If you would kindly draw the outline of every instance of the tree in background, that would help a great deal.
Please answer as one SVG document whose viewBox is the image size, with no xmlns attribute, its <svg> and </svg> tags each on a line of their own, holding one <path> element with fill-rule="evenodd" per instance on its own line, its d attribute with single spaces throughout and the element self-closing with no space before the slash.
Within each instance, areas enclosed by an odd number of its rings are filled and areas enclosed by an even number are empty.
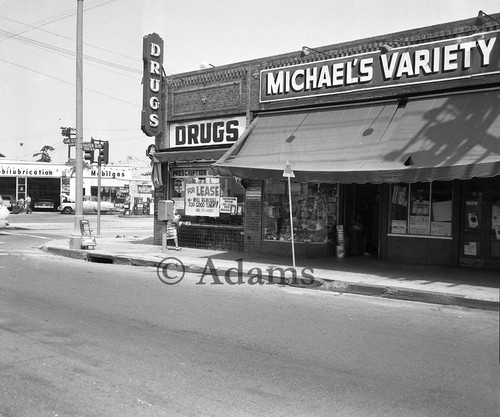
<svg viewBox="0 0 500 417">
<path fill-rule="evenodd" d="M 38 157 L 40 158 L 36 161 L 39 162 L 51 162 L 51 157 L 49 153 L 50 152 L 54 151 L 53 147 L 49 145 L 46 145 L 41 148 L 40 152 L 33 154 L 33 157 Z"/>
</svg>

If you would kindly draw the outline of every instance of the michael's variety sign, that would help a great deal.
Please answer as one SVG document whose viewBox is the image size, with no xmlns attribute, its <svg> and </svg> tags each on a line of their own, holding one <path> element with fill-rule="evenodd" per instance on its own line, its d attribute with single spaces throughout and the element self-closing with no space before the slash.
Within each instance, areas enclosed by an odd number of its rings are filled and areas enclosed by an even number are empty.
<svg viewBox="0 0 500 417">
<path fill-rule="evenodd" d="M 244 131 L 246 126 L 246 119 L 244 115 L 239 117 L 227 118 L 197 121 L 170 125 L 170 148 L 181 147 L 189 147 L 193 148 L 197 147 L 217 145 L 233 144 Z"/>
<path fill-rule="evenodd" d="M 155 136 L 161 132 L 161 116 L 160 112 L 161 104 L 161 87 L 162 73 L 163 51 L 163 40 L 155 33 L 143 37 L 143 60 L 144 64 L 143 77 L 143 105 L 141 121 L 141 127 L 143 132 L 148 136 Z"/>
<path fill-rule="evenodd" d="M 497 39 L 499 31 L 480 34 L 447 40 L 392 49 L 389 53 L 374 52 L 310 63 L 261 71 L 260 88 L 260 101 L 265 102 L 324 95 L 340 94 L 354 91 L 386 88 L 410 84 L 417 84 L 493 74 L 500 72 L 500 43 Z"/>
</svg>

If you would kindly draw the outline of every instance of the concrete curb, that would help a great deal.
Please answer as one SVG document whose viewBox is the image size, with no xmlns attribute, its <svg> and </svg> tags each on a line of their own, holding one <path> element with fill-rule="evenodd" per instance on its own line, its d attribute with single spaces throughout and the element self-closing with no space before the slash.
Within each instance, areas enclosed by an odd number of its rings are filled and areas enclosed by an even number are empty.
<svg viewBox="0 0 500 417">
<path fill-rule="evenodd" d="M 451 305 L 469 308 L 493 311 L 499 311 L 499 302 L 474 298 L 452 294 L 376 285 L 353 283 L 345 281 L 314 277 L 313 281 L 309 280 L 305 281 L 298 279 L 293 282 L 287 279 L 273 283 L 279 285 L 286 285 L 314 290 L 361 295 L 385 298 L 445 305 Z M 83 250 L 56 247 L 44 245 L 40 248 L 48 253 L 66 257 L 100 263 L 111 263 L 119 265 L 150 267 L 158 267 L 162 259 L 155 260 L 123 255 L 114 255 L 97 251 L 90 252 Z M 184 264 L 185 272 L 192 273 L 203 273 L 206 265 L 190 264 Z M 221 278 L 229 268 L 217 268 L 217 272 Z M 272 282 L 273 276 L 262 275 L 264 280 Z"/>
</svg>

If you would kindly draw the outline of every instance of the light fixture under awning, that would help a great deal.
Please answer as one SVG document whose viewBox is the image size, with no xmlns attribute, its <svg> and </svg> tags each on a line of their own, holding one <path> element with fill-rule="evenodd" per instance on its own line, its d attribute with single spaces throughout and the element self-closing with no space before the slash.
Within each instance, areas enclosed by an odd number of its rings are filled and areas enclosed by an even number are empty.
<svg viewBox="0 0 500 417">
<path fill-rule="evenodd" d="M 152 157 L 153 163 L 168 163 L 191 162 L 196 161 L 200 162 L 215 161 L 219 159 L 227 151 L 227 147 L 223 149 L 218 148 L 216 149 L 174 149 L 155 153 Z"/>
<path fill-rule="evenodd" d="M 267 179 L 281 178 L 285 164 L 289 160 L 297 181 L 352 183 L 386 183 L 462 179 L 500 175 L 500 92 L 496 91 L 468 93 L 408 101 L 405 106 L 398 107 L 398 103 L 390 103 L 319 110 L 297 113 L 278 113 L 259 116 L 228 152 L 211 167 L 212 174 L 217 175 Z"/>
</svg>

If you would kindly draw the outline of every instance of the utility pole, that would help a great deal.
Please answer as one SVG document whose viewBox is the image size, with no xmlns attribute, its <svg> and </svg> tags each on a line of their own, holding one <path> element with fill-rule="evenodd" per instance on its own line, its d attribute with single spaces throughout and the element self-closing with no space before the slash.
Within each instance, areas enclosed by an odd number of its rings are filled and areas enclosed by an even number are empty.
<svg viewBox="0 0 500 417">
<path fill-rule="evenodd" d="M 74 229 L 70 238 L 70 249 L 80 249 L 82 241 L 80 226 L 80 221 L 83 220 L 83 128 L 83 35 L 83 0 L 77 0 L 77 16 L 76 51 L 76 140 L 75 171 L 76 177 Z"/>
</svg>

